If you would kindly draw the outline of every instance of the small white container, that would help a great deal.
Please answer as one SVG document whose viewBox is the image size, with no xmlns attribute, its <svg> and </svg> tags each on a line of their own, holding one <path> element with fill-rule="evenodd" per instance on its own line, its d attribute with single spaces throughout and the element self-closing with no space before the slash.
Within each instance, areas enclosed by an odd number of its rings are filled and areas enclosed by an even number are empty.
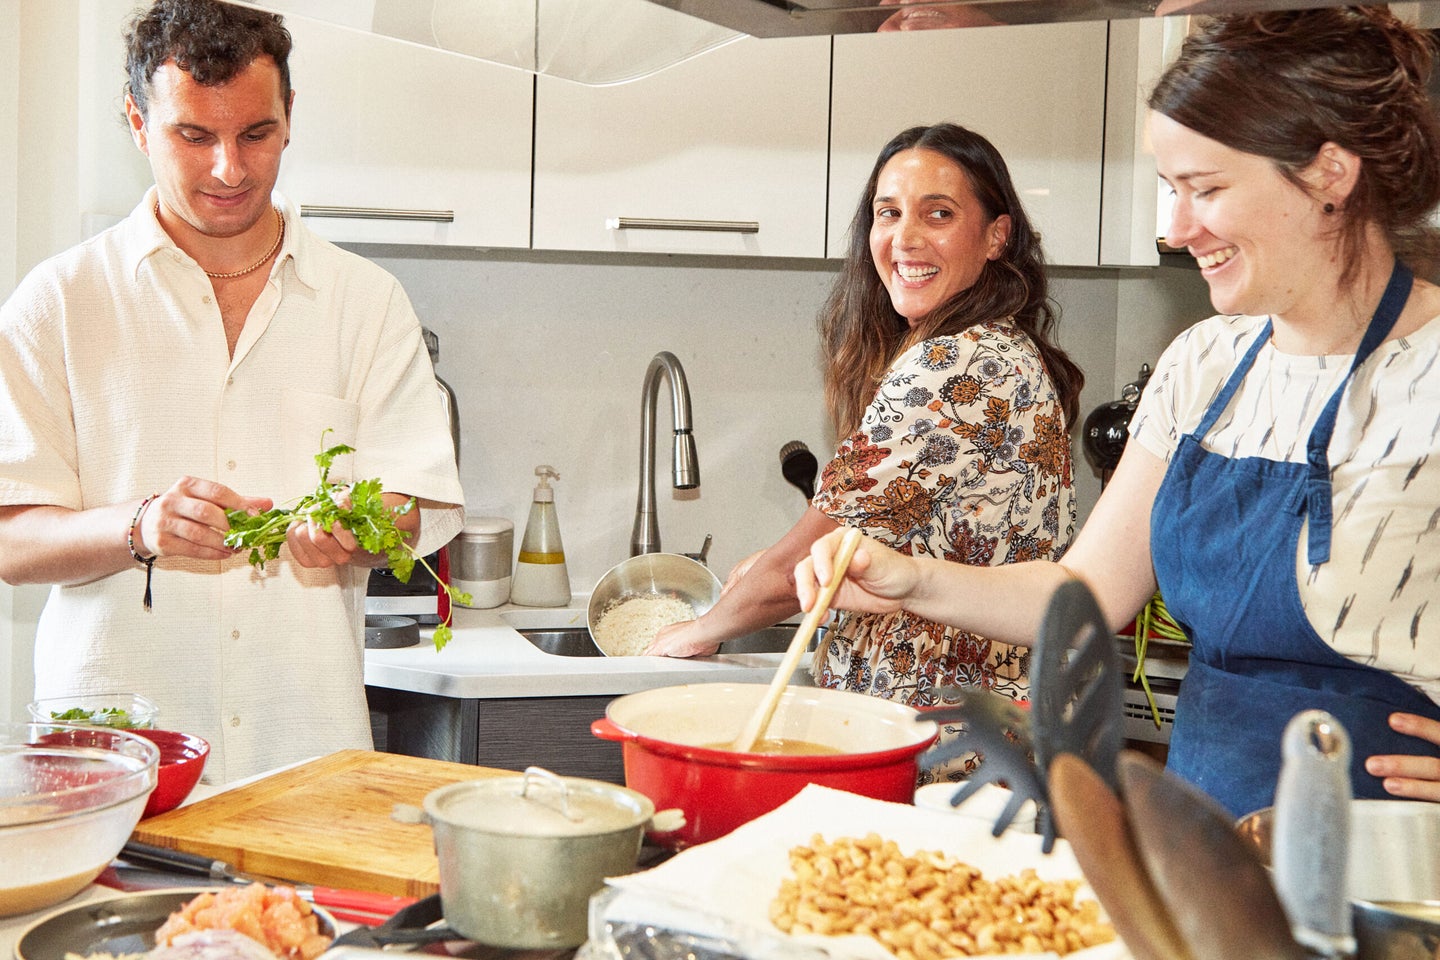
<svg viewBox="0 0 1440 960">
<path fill-rule="evenodd" d="M 510 520 L 497 517 L 467 517 L 465 526 L 449 547 L 451 585 L 458 591 L 470 594 L 472 599 L 468 607 L 482 609 L 497 607 L 508 601 L 512 587 L 514 526 Z"/>
</svg>

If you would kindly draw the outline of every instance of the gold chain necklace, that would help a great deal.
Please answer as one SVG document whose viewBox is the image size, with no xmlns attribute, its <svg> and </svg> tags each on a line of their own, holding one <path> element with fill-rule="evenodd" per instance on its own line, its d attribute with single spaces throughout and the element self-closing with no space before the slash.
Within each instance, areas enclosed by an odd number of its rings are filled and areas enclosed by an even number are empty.
<svg viewBox="0 0 1440 960">
<path fill-rule="evenodd" d="M 247 275 L 255 271 L 272 258 L 280 247 L 283 241 L 285 233 L 285 222 L 279 210 L 272 207 L 277 221 L 277 235 L 273 244 L 261 258 L 251 266 L 235 272 L 220 273 L 204 270 L 205 276 L 215 279 L 232 279 Z M 158 222 L 160 214 L 159 203 L 157 199 L 155 211 Z"/>
</svg>

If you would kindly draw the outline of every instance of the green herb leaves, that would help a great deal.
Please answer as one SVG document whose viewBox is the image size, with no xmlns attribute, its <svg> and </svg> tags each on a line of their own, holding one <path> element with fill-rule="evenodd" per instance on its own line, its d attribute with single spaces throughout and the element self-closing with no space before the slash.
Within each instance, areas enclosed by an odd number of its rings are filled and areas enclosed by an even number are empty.
<svg viewBox="0 0 1440 960">
<path fill-rule="evenodd" d="M 81 721 L 91 725 L 121 728 L 131 728 L 136 724 L 127 710 L 116 707 L 108 707 L 91 710 L 80 707 L 72 707 L 62 712 L 50 711 L 51 719 L 59 721 Z"/>
<path fill-rule="evenodd" d="M 386 556 L 389 568 L 402 583 L 408 582 L 417 561 L 433 575 L 453 603 L 469 604 L 473 598 L 443 582 L 425 560 L 411 548 L 394 521 L 416 507 L 413 497 L 400 506 L 390 507 L 385 504 L 380 479 L 361 480 L 347 486 L 330 483 L 329 472 L 336 457 L 356 452 L 351 446 L 341 444 L 325 449 L 314 457 L 321 477 L 315 489 L 288 508 L 277 507 L 253 516 L 244 511 L 228 511 L 229 530 L 224 544 L 236 549 L 249 549 L 249 562 L 262 570 L 266 561 L 277 559 L 291 523 L 313 521 L 322 529 L 331 533 L 337 524 L 352 534 L 365 552 Z M 434 629 L 433 640 L 437 652 L 453 638 L 449 615 Z"/>
</svg>

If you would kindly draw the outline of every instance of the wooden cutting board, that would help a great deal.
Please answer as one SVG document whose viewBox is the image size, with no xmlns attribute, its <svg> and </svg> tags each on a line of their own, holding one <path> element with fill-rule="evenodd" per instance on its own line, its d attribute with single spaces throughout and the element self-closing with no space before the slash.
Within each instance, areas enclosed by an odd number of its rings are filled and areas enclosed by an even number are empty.
<svg viewBox="0 0 1440 960">
<path fill-rule="evenodd" d="M 450 783 L 514 773 L 484 767 L 370 751 L 354 750 L 338 752 L 140 822 L 131 837 L 137 841 L 223 860 L 238 870 L 308 884 L 422 897 L 439 890 L 438 864 L 429 825 L 397 823 L 390 815 L 396 803 L 420 806 L 428 792 Z"/>
</svg>

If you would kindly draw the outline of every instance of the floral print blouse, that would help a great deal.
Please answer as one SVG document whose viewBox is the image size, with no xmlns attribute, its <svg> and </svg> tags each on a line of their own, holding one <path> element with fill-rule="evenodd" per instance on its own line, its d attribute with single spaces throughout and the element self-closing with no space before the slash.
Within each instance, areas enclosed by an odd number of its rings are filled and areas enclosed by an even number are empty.
<svg viewBox="0 0 1440 960">
<path fill-rule="evenodd" d="M 904 554 L 935 557 L 960 563 L 991 565 L 1035 559 L 1059 559 L 1070 544 L 1076 519 L 1069 434 L 1056 390 L 1031 339 L 1008 319 L 974 325 L 960 334 L 921 341 L 898 357 L 883 379 L 858 431 L 844 441 L 824 471 L 813 505 L 843 526 L 853 526 Z M 830 630 L 824 661 L 813 671 L 818 685 L 860 692 L 921 707 L 941 705 L 945 686 L 978 685 L 1016 700 L 1029 700 L 1029 649 L 993 641 L 901 611 L 893 614 L 843 613 Z M 961 779 L 974 769 L 978 760 L 972 752 L 921 778 Z"/>
</svg>

